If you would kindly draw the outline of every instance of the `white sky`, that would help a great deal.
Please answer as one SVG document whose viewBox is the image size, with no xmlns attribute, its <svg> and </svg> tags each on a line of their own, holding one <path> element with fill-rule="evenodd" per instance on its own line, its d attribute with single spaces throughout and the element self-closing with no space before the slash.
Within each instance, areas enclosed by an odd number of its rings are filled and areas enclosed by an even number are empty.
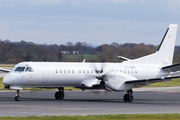
<svg viewBox="0 0 180 120">
<path fill-rule="evenodd" d="M 68 42 L 85 42 L 93 44 L 93 45 L 110 44 L 113 42 L 122 43 L 141 43 L 158 45 L 160 43 L 163 36 L 167 28 L 171 23 L 180 25 L 180 0 L 0 0 L 0 39 L 3 40 L 8 39 L 13 42 L 23 40 L 36 43 L 45 44 L 43 43 L 52 44 L 64 44 Z M 180 46 L 180 29 L 177 34 L 177 40 L 176 44 Z"/>
</svg>

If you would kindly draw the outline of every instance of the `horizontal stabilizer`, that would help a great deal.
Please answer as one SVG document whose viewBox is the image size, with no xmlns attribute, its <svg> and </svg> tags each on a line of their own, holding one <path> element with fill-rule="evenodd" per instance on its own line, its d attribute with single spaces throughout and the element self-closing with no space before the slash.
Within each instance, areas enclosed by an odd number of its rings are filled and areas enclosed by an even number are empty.
<svg viewBox="0 0 180 120">
<path fill-rule="evenodd" d="M 162 66 L 162 70 L 170 72 L 175 72 L 180 71 L 180 63 L 172 65 L 169 66 L 163 67 Z"/>
</svg>

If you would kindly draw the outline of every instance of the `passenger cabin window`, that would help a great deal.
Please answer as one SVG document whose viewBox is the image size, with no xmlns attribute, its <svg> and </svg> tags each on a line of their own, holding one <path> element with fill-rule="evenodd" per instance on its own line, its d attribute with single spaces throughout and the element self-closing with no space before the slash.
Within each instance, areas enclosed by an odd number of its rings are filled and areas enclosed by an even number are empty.
<svg viewBox="0 0 180 120">
<path fill-rule="evenodd" d="M 31 67 L 27 67 L 25 71 L 26 72 L 33 72 L 32 68 Z"/>
<path fill-rule="evenodd" d="M 26 67 L 18 67 L 14 70 L 16 71 L 23 72 L 25 68 Z"/>
</svg>

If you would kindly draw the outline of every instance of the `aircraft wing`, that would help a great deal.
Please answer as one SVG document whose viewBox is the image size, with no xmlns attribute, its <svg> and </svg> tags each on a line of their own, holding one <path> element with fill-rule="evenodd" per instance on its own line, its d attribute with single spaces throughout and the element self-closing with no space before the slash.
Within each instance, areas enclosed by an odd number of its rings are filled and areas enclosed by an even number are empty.
<svg viewBox="0 0 180 120">
<path fill-rule="evenodd" d="M 170 76 L 172 77 L 168 77 L 154 78 L 148 79 L 136 80 L 126 81 L 125 84 L 133 84 L 142 85 L 146 85 L 150 83 L 160 82 L 164 81 L 168 81 L 176 78 L 180 78 L 180 76 Z"/>
<path fill-rule="evenodd" d="M 12 70 L 0 68 L 0 71 L 3 72 L 7 72 L 7 73 L 11 71 Z"/>
<path fill-rule="evenodd" d="M 180 71 L 180 63 L 172 65 L 169 66 L 163 67 L 162 66 L 162 70 L 170 72 L 175 72 Z"/>
</svg>

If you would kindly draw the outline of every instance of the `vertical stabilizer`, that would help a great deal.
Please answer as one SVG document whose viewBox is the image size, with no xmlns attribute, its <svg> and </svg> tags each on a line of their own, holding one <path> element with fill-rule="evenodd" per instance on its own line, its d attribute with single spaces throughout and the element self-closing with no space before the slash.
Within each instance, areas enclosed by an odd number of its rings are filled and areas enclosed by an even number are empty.
<svg viewBox="0 0 180 120">
<path fill-rule="evenodd" d="M 176 36 L 177 30 L 177 26 L 179 25 L 175 24 L 170 24 L 169 27 L 166 32 L 164 36 L 156 53 L 152 54 L 136 59 L 125 62 L 126 63 L 146 63 L 157 64 L 163 67 L 164 66 L 172 65 L 174 52 Z"/>
</svg>

